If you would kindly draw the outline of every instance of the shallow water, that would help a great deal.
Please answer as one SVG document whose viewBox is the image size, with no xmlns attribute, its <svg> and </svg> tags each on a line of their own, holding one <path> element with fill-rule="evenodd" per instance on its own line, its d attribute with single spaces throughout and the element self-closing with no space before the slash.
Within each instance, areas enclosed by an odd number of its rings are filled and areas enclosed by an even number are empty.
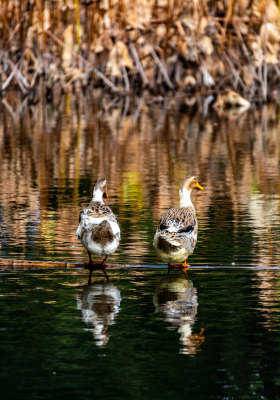
<svg viewBox="0 0 280 400">
<path fill-rule="evenodd" d="M 171 399 L 279 399 L 280 313 L 279 270 L 217 269 L 194 269 L 188 272 L 188 280 L 183 279 L 183 274 L 166 275 L 166 269 L 143 268 L 139 269 L 120 269 L 111 271 L 111 282 L 107 282 L 98 274 L 91 286 L 86 285 L 86 273 L 82 271 L 26 271 L 1 273 L 0 319 L 1 333 L 0 349 L 1 353 L 1 385 L 2 399 L 64 399 L 68 398 L 99 399 Z"/>
<path fill-rule="evenodd" d="M 152 245 L 153 236 L 160 216 L 165 210 L 178 204 L 178 190 L 186 174 L 197 174 L 205 192 L 195 192 L 192 197 L 197 211 L 199 226 L 198 245 L 189 260 L 192 265 L 245 265 L 278 266 L 280 258 L 280 205 L 279 164 L 280 142 L 279 135 L 280 123 L 277 108 L 272 105 L 262 109 L 255 109 L 239 114 L 225 111 L 224 115 L 207 114 L 197 98 L 190 107 L 181 98 L 157 104 L 146 98 L 120 101 L 113 104 L 97 93 L 95 97 L 63 97 L 54 105 L 40 103 L 36 105 L 18 104 L 16 97 L 8 97 L 3 101 L 0 116 L 0 215 L 1 233 L 0 257 L 21 259 L 81 261 L 86 260 L 86 252 L 76 238 L 75 234 L 80 209 L 90 202 L 94 182 L 101 177 L 107 178 L 109 198 L 107 202 L 118 216 L 122 233 L 122 239 L 119 249 L 109 260 L 114 263 L 137 264 L 158 264 Z"/>
</svg>

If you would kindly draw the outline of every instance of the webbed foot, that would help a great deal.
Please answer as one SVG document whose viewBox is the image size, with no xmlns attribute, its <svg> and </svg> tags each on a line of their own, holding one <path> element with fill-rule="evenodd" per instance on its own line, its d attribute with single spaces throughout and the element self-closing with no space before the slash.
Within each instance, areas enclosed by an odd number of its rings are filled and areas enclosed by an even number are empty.
<svg viewBox="0 0 280 400">
<path fill-rule="evenodd" d="M 186 274 L 187 269 L 191 266 L 188 264 L 187 265 L 186 259 L 183 264 L 176 264 L 168 263 L 168 274 L 170 274 L 170 271 L 174 269 L 178 269 L 183 270 L 185 277 L 186 281 L 187 279 L 187 272 Z"/>
</svg>

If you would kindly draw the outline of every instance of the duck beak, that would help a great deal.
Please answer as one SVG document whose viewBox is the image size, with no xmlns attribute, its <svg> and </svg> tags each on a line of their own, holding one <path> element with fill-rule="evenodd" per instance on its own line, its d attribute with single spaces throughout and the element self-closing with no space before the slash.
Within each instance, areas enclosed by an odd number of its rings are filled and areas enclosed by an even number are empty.
<svg viewBox="0 0 280 400">
<path fill-rule="evenodd" d="M 204 189 L 197 181 L 196 186 L 197 188 L 204 191 Z"/>
<path fill-rule="evenodd" d="M 104 192 L 103 194 L 103 198 L 106 199 L 110 198 L 109 197 L 107 193 L 108 192 Z"/>
</svg>

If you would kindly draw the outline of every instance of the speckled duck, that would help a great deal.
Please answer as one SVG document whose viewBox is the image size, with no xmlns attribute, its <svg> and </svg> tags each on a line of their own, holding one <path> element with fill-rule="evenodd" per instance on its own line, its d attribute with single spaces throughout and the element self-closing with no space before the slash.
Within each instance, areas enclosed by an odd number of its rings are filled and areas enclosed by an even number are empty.
<svg viewBox="0 0 280 400">
<path fill-rule="evenodd" d="M 84 265 L 90 270 L 89 277 L 89 283 L 91 282 L 92 270 L 102 270 L 108 279 L 110 279 L 106 271 L 106 264 L 108 256 L 116 251 L 120 240 L 120 229 L 116 215 L 112 211 L 109 207 L 105 205 L 103 199 L 109 198 L 108 197 L 106 190 L 107 183 L 105 179 L 99 179 L 96 183 L 93 192 L 92 200 L 86 208 L 80 212 L 79 221 L 79 225 L 76 232 L 78 239 L 80 239 L 83 245 L 87 250 L 89 258 L 89 262 Z M 97 262 L 92 259 L 92 254 L 93 254 L 105 257 L 102 262 Z"/>
<path fill-rule="evenodd" d="M 168 263 L 168 274 L 170 270 L 178 268 L 183 270 L 186 278 L 186 271 L 188 268 L 187 259 L 190 254 L 193 253 L 197 240 L 198 225 L 195 208 L 191 200 L 191 193 L 193 189 L 197 189 L 204 190 L 195 176 L 186 176 L 179 191 L 180 201 L 178 207 L 167 210 L 162 216 L 160 220 L 155 234 L 153 243 L 159 258 L 163 261 Z"/>
</svg>

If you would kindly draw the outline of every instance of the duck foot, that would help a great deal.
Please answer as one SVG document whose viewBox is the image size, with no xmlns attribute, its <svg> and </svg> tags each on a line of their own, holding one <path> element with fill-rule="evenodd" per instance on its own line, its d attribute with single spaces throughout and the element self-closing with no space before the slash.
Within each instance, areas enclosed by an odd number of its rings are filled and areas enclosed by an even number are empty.
<svg viewBox="0 0 280 400">
<path fill-rule="evenodd" d="M 187 279 L 187 272 L 186 274 L 187 269 L 191 266 L 188 264 L 187 265 L 186 259 L 183 264 L 174 264 L 168 263 L 168 274 L 170 274 L 170 271 L 174 269 L 179 269 L 183 271 L 185 276 L 186 281 Z"/>
<path fill-rule="evenodd" d="M 106 263 L 108 256 L 108 254 L 101 263 L 99 261 L 99 263 L 93 260 L 92 259 L 90 252 L 89 254 L 89 261 L 88 263 L 84 263 L 84 267 L 85 269 L 89 269 L 89 273 L 88 284 L 91 284 L 92 282 L 92 272 L 94 271 L 98 271 L 102 270 L 108 281 L 110 278 L 107 273 L 106 268 Z"/>
</svg>

